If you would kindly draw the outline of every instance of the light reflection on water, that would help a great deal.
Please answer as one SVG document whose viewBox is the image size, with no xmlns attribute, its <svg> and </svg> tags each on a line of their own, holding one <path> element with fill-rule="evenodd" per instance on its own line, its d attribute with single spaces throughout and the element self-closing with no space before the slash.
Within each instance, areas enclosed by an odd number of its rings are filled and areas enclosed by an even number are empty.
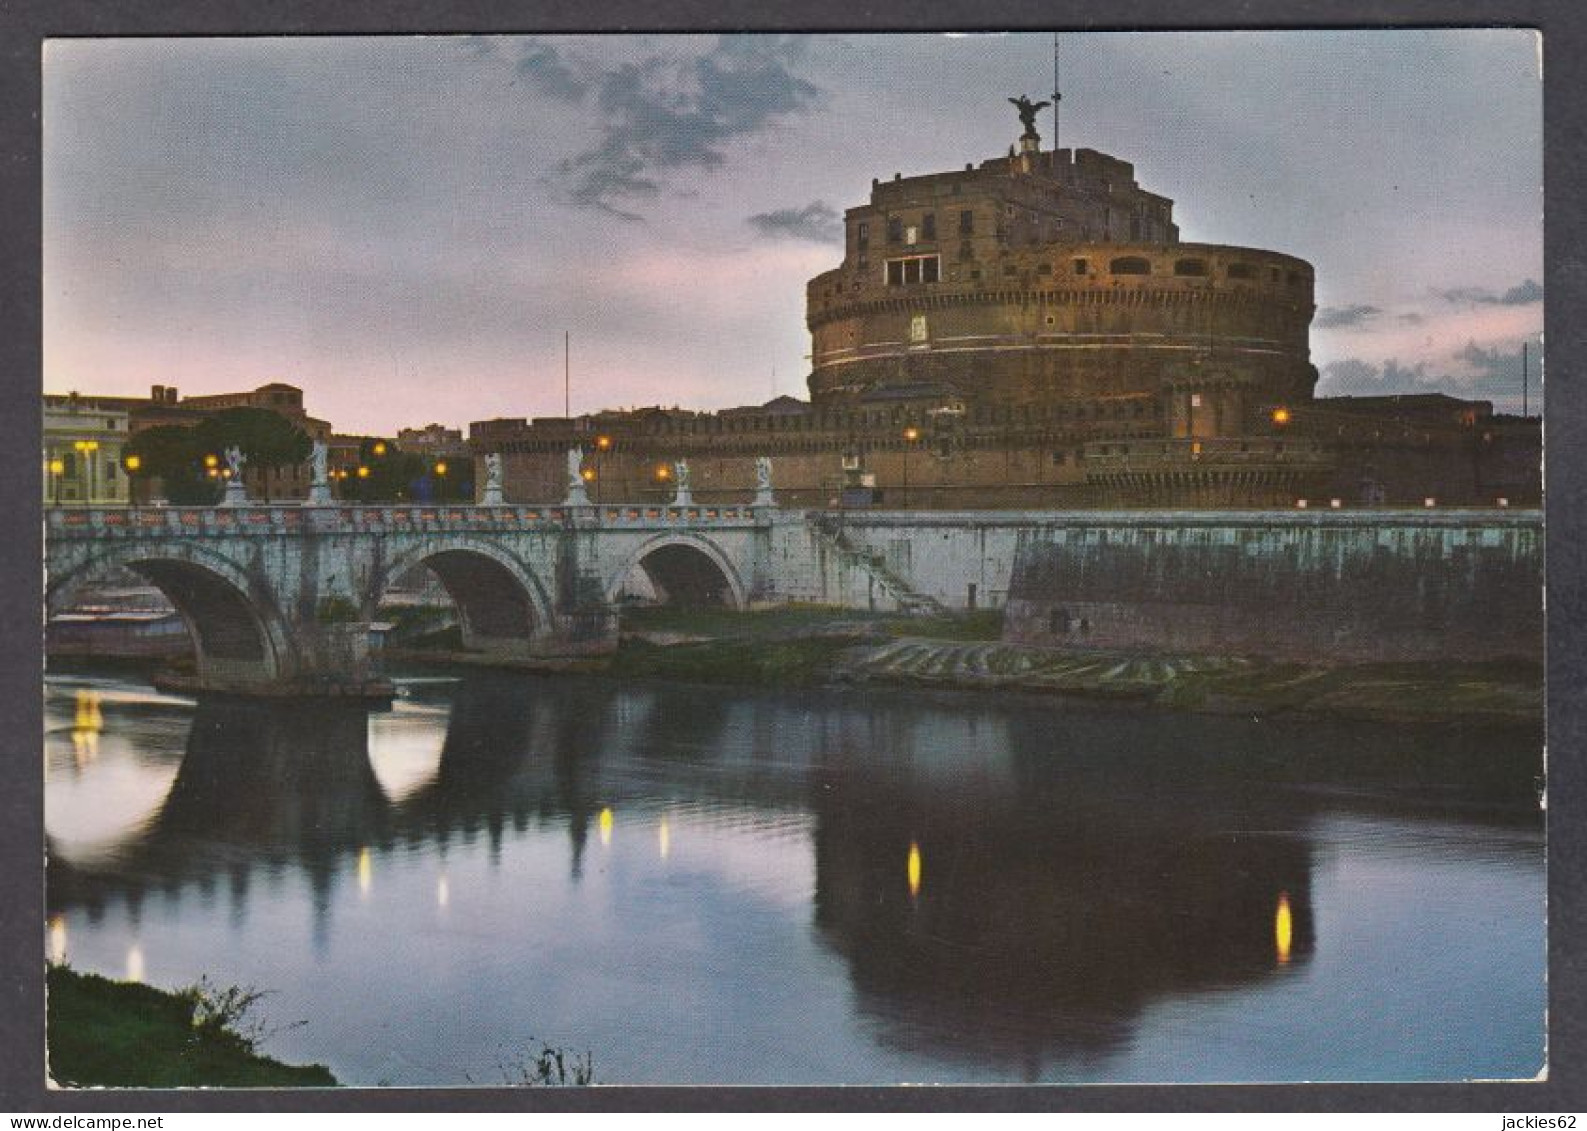
<svg viewBox="0 0 1587 1131">
<path fill-rule="evenodd" d="M 348 1083 L 490 1083 L 535 1039 L 591 1051 L 602 1082 L 835 1082 L 1087 1080 L 1440 1079 L 1534 1075 L 1542 1062 L 1543 848 L 1524 736 L 1402 732 L 891 696 L 773 695 L 537 678 L 475 677 L 459 684 L 415 683 L 391 713 L 187 703 L 114 679 L 51 680 L 46 738 L 50 953 L 96 971 L 169 985 L 209 979 L 268 987 L 277 1019 L 309 1021 L 273 1038 L 273 1055 L 328 1063 Z M 82 729 L 97 735 L 97 757 L 79 758 Z"/>
</svg>

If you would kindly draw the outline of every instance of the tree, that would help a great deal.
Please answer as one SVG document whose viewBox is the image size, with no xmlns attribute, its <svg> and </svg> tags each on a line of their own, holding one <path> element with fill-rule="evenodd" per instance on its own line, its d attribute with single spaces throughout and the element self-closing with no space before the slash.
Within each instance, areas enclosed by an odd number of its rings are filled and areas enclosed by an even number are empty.
<svg viewBox="0 0 1587 1131">
<path fill-rule="evenodd" d="M 139 478 L 156 478 L 162 480 L 165 497 L 176 505 L 213 505 L 220 497 L 220 484 L 208 476 L 203 462 L 204 450 L 194 428 L 180 425 L 164 425 L 144 430 L 131 437 L 124 450 L 123 465 L 131 457 L 137 457 L 137 471 L 129 473 Z"/>
<path fill-rule="evenodd" d="M 259 470 L 265 496 L 264 501 L 269 503 L 269 473 L 278 468 L 302 463 L 310 456 L 313 442 L 304 431 L 279 414 L 270 410 L 250 407 L 236 407 L 221 411 L 207 418 L 192 430 L 205 454 L 223 455 L 227 448 L 235 446 L 243 452 L 249 466 Z"/>
</svg>

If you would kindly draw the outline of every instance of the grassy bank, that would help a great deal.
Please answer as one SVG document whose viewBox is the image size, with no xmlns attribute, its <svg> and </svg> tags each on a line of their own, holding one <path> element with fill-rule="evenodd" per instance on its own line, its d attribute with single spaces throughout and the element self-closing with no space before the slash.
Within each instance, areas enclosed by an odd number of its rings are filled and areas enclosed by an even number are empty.
<svg viewBox="0 0 1587 1131">
<path fill-rule="evenodd" d="M 248 993 L 197 987 L 172 992 L 77 972 L 65 966 L 52 966 L 48 971 L 47 1033 L 51 1077 L 62 1086 L 171 1087 L 329 1087 L 338 1084 L 328 1069 L 321 1065 L 291 1066 L 256 1053 L 257 1031 L 246 1019 Z"/>
<path fill-rule="evenodd" d="M 545 670 L 595 672 L 625 678 L 768 687 L 805 687 L 870 684 L 966 691 L 1013 691 L 1138 702 L 1171 709 L 1213 713 L 1308 714 L 1403 722 L 1464 722 L 1537 726 L 1543 717 L 1544 691 L 1541 664 L 1436 662 L 1385 664 L 1301 665 L 1235 657 L 1056 651 L 1002 642 L 1000 610 L 918 616 L 807 605 L 792 605 L 752 611 L 661 606 L 626 608 L 621 615 L 622 645 L 610 656 L 537 663 Z M 426 636 L 404 658 L 489 663 L 488 658 L 463 654 L 455 626 Z"/>
</svg>

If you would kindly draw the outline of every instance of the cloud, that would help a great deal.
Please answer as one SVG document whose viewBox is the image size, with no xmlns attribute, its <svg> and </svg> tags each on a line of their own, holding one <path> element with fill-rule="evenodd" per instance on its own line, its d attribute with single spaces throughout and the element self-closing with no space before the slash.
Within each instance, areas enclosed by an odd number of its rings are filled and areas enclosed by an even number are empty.
<svg viewBox="0 0 1587 1131">
<path fill-rule="evenodd" d="M 1463 305 L 1489 305 L 1518 306 L 1541 302 L 1544 295 L 1543 287 L 1533 279 L 1529 278 L 1499 294 L 1482 288 L 1466 287 L 1434 291 L 1436 295 L 1448 302 Z"/>
<path fill-rule="evenodd" d="M 619 65 L 593 78 L 596 106 L 605 116 L 599 139 L 592 147 L 560 163 L 559 172 L 570 179 L 569 198 L 575 204 L 626 217 L 634 216 L 618 203 L 658 193 L 664 175 L 686 168 L 712 169 L 724 164 L 727 144 L 759 133 L 780 119 L 810 109 L 822 92 L 791 69 L 805 51 L 802 40 L 760 36 L 724 36 L 709 50 L 693 58 L 671 59 L 656 56 Z"/>
<path fill-rule="evenodd" d="M 571 103 L 581 102 L 590 88 L 590 82 L 562 57 L 553 45 L 533 40 L 524 50 L 515 64 L 515 69 L 534 89 L 556 100 Z"/>
<path fill-rule="evenodd" d="M 1490 400 L 1501 410 L 1518 408 L 1521 403 L 1522 345 L 1503 343 L 1484 346 L 1472 341 L 1439 362 L 1425 361 L 1407 366 L 1392 358 L 1378 363 L 1351 356 L 1323 365 L 1317 391 L 1319 396 L 1363 395 L 1370 396 L 1404 393 L 1440 393 L 1461 398 Z M 1541 405 L 1539 374 L 1542 353 L 1534 341 L 1528 360 L 1531 391 Z"/>
<path fill-rule="evenodd" d="M 1318 311 L 1313 323 L 1315 329 L 1330 329 L 1362 326 L 1376 318 L 1382 311 L 1376 306 L 1361 304 L 1342 307 L 1323 307 Z"/>
<path fill-rule="evenodd" d="M 750 216 L 747 222 L 763 235 L 792 238 L 824 243 L 839 240 L 842 234 L 841 218 L 835 209 L 823 201 L 817 200 L 801 208 L 785 208 Z"/>
</svg>

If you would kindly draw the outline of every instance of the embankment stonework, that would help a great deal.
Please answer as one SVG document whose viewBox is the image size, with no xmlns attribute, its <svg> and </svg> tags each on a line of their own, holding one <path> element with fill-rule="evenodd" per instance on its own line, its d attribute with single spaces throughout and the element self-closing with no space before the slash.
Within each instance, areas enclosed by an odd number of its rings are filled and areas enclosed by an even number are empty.
<svg viewBox="0 0 1587 1131">
<path fill-rule="evenodd" d="M 1071 521 L 1019 531 L 1006 608 L 1005 639 L 1075 649 L 1143 649 L 1255 656 L 1300 661 L 1350 661 L 1543 659 L 1543 555 L 1541 517 L 1535 513 L 1443 512 L 1436 514 L 1311 514 L 1283 512 Z"/>
</svg>

